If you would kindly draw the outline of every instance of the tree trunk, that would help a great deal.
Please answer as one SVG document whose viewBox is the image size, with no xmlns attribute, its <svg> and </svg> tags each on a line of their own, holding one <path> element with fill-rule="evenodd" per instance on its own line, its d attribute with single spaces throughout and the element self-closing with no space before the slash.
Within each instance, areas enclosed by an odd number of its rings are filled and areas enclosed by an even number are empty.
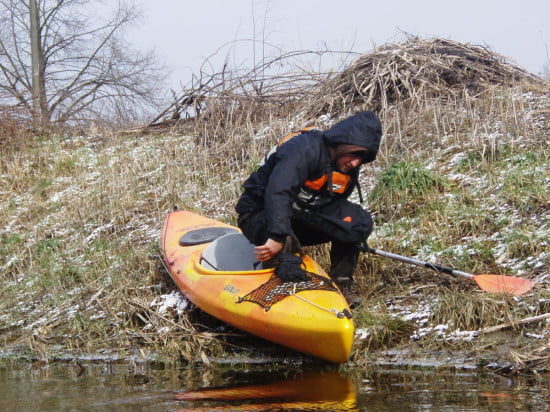
<svg viewBox="0 0 550 412">
<path fill-rule="evenodd" d="M 41 33 L 38 10 L 37 0 L 29 0 L 30 14 L 31 57 L 32 75 L 32 95 L 33 121 L 35 125 L 40 127 L 45 125 L 49 120 L 46 96 L 45 78 L 44 74 L 45 66 L 44 57 L 41 42 Z"/>
</svg>

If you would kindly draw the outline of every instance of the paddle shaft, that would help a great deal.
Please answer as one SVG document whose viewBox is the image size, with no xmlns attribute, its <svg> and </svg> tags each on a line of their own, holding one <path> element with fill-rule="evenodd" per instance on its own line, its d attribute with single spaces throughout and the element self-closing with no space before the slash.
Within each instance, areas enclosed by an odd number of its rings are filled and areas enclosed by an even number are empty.
<svg viewBox="0 0 550 412">
<path fill-rule="evenodd" d="M 384 251 L 375 249 L 369 247 L 367 250 L 370 253 L 375 254 L 379 256 L 386 257 L 407 263 L 412 264 L 430 269 L 439 272 L 447 274 L 454 276 L 457 276 L 473 280 L 474 279 L 474 275 L 464 272 L 450 268 L 422 261 L 407 257 Z"/>
</svg>

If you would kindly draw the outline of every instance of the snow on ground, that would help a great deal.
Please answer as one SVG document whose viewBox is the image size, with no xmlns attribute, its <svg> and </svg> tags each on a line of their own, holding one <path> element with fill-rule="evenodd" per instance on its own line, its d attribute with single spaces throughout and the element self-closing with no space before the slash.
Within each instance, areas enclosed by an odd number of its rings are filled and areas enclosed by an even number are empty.
<svg viewBox="0 0 550 412">
<path fill-rule="evenodd" d="M 197 171 L 187 170 L 188 174 L 174 187 L 165 187 L 161 185 L 169 165 L 157 161 L 166 146 L 183 153 L 195 150 L 192 137 L 166 136 L 140 140 L 138 144 L 132 140 L 111 143 L 109 147 L 101 148 L 95 137 L 75 137 L 63 142 L 69 148 L 59 153 L 75 161 L 79 172 L 58 177 L 51 182 L 45 203 L 54 210 L 59 205 L 58 213 L 45 214 L 43 220 L 30 230 L 26 229 L 26 218 L 34 201 L 34 196 L 30 191 L 24 192 L 0 191 L 0 199 L 4 204 L 3 233 L 19 233 L 25 240 L 25 250 L 36 244 L 35 232 L 47 230 L 77 248 L 90 243 L 120 224 L 116 220 L 88 222 L 81 228 L 67 227 L 64 217 L 67 205 L 78 204 L 75 200 L 92 193 L 97 197 L 106 192 L 109 179 L 103 175 L 121 167 L 122 159 L 132 159 L 132 164 L 126 165 L 137 177 L 136 182 L 141 182 L 138 199 L 134 199 L 135 212 L 130 212 L 117 231 L 129 240 L 139 239 L 143 243 L 158 243 L 161 229 L 160 215 L 168 211 L 160 210 L 158 216 L 148 216 L 139 213 L 140 207 L 150 202 L 160 202 L 169 198 L 176 190 L 180 199 L 192 199 L 192 205 L 200 210 L 207 210 L 211 218 L 228 220 L 233 212 L 231 204 L 219 204 L 227 186 L 237 188 L 246 177 L 242 171 L 231 176 L 222 184 L 199 187 L 192 180 Z M 494 193 L 486 194 L 490 189 L 486 178 L 475 173 L 457 172 L 456 167 L 466 156 L 463 148 L 446 147 L 445 152 L 455 153 L 446 164 L 430 163 L 430 168 L 466 188 L 479 198 L 487 197 L 486 201 L 480 202 L 485 212 L 493 216 L 505 216 L 510 220 L 506 230 L 462 239 L 463 244 L 451 245 L 445 250 L 434 251 L 428 246 L 418 251 L 417 258 L 436 262 L 441 255 L 471 255 L 476 253 L 475 249 L 469 248 L 467 243 L 492 242 L 496 262 L 512 274 L 520 274 L 540 268 L 548 262 L 548 253 L 544 251 L 520 260 L 507 255 L 507 240 L 519 227 L 533 227 L 531 238 L 545 247 L 550 237 L 550 209 L 546 208 L 527 216 L 518 212 L 510 204 L 501 202 Z M 415 304 L 395 303 L 388 305 L 389 315 L 413 322 L 416 328 L 409 338 L 414 340 L 430 335 L 447 340 L 469 340 L 475 337 L 476 331 L 462 331 L 447 325 L 431 325 L 430 318 L 434 302 L 416 302 Z M 171 313 L 177 316 L 189 309 L 189 303 L 177 290 L 155 298 L 149 305 L 161 315 Z M 472 141 L 485 141 L 495 145 L 501 140 L 510 140 L 502 124 L 496 122 L 484 131 L 477 131 L 471 137 Z M 550 104 L 548 97 L 532 95 L 533 108 L 527 115 L 533 123 L 548 129 L 547 120 L 538 113 Z M 376 164 L 362 174 L 361 182 L 365 193 L 373 187 L 381 170 Z M 545 186 L 550 186 L 549 170 L 539 169 L 525 171 L 534 179 L 543 176 Z M 376 236 L 394 235 L 392 227 L 396 221 L 376 227 Z M 36 168 L 36 159 L 28 157 L 21 160 L 21 168 L 25 170 Z M 22 257 L 13 255 L 0 268 L 5 271 L 15 266 Z M 550 274 L 542 273 L 534 280 L 541 286 L 550 286 Z M 267 127 L 257 132 L 256 139 L 264 139 L 274 131 Z M 31 311 L 34 304 L 21 301 L 21 314 Z M 77 308 L 64 308 L 58 316 L 73 316 Z M 359 339 L 368 337 L 368 329 L 357 329 L 356 334 Z M 402 240 L 406 246 L 416 234 L 411 230 Z M 25 328 L 38 328 L 45 318 L 40 318 Z M 548 329 L 536 338 L 546 339 L 550 333 Z M 512 139 L 512 143 L 521 145 L 521 135 Z M 85 263 L 85 256 L 75 256 L 73 260 Z M 8 176 L 0 176 L 0 184 L 8 180 Z M 351 200 L 358 202 L 358 197 L 355 191 Z M 20 277 L 12 281 L 24 283 L 24 278 Z M 105 164 L 107 158 L 107 167 L 100 170 Z"/>
<path fill-rule="evenodd" d="M 178 291 L 173 291 L 168 294 L 161 295 L 154 299 L 150 304 L 159 314 L 164 315 L 171 312 L 179 316 L 184 314 L 189 305 L 189 301 Z"/>
</svg>

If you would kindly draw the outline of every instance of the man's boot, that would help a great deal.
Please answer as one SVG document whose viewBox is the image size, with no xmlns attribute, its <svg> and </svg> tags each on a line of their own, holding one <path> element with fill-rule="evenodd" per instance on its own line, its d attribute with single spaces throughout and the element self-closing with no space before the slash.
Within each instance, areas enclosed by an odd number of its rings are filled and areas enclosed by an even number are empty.
<svg viewBox="0 0 550 412">
<path fill-rule="evenodd" d="M 353 278 L 348 276 L 336 276 L 332 278 L 334 282 L 338 287 L 348 303 L 351 309 L 355 308 L 361 303 L 360 298 L 353 290 Z"/>
</svg>

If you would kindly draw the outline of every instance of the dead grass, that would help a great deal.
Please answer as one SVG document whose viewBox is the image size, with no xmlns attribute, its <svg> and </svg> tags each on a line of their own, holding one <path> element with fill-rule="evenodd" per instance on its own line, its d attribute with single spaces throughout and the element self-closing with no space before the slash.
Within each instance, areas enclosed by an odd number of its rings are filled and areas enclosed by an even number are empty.
<svg viewBox="0 0 550 412">
<path fill-rule="evenodd" d="M 176 290 L 160 263 L 158 243 L 164 217 L 176 205 L 234 224 L 234 205 L 240 193 L 240 185 L 268 149 L 288 132 L 309 126 L 323 129 L 354 110 L 378 108 L 384 127 L 384 141 L 376 163 L 365 168 L 361 177 L 363 189 L 369 193 L 398 165 L 416 165 L 403 188 L 401 178 L 379 191 L 369 206 L 376 211 L 376 226 L 369 243 L 374 247 L 473 272 L 491 272 L 529 277 L 539 283 L 540 291 L 513 302 L 474 292 L 476 285 L 372 256 L 362 256 L 356 274 L 358 289 L 364 297 L 363 308 L 378 310 L 358 318 L 357 327 L 371 327 L 371 340 L 358 343 L 357 357 L 366 356 L 371 349 L 408 341 L 411 323 L 416 329 L 427 326 L 402 320 L 404 312 L 418 310 L 423 302 L 428 324 L 445 323 L 449 328 L 474 329 L 528 315 L 547 303 L 550 263 L 547 188 L 550 131 L 548 89 L 539 80 L 510 66 L 486 50 L 436 39 L 415 43 L 413 39 L 363 56 L 315 93 L 314 82 L 292 88 L 292 78 L 285 78 L 288 95 L 275 88 L 256 89 L 254 97 L 235 86 L 245 78 L 233 79 L 224 90 L 220 83 L 213 94 L 203 94 L 197 116 L 157 124 L 144 131 L 116 133 L 90 131 L 82 135 L 55 134 L 49 137 L 18 138 L 2 148 L 0 167 L 0 286 L 4 292 L 0 305 L 0 329 L 5 351 L 28 352 L 30 358 L 52 359 L 60 346 L 80 354 L 109 349 L 173 362 L 203 360 L 220 354 L 227 346 L 214 329 L 193 320 L 196 309 L 162 311 L 151 302 Z M 327 246 L 308 250 L 319 263 L 328 268 Z M 410 190 L 425 176 L 434 177 L 420 193 Z M 189 108 L 181 100 L 176 112 Z M 25 132 L 18 125 L 5 129 Z"/>
<path fill-rule="evenodd" d="M 354 313 L 355 323 L 360 326 L 360 330 L 356 339 L 353 352 L 356 360 L 361 360 L 367 352 L 396 345 L 407 340 L 414 330 L 413 324 L 398 317 L 394 317 L 390 315 L 384 302 L 371 299 L 362 304 Z"/>
<path fill-rule="evenodd" d="M 455 329 L 459 329 L 465 331 L 478 330 L 488 326 L 497 324 L 514 317 L 514 301 L 505 297 L 491 297 L 478 292 L 471 293 L 464 292 L 460 293 L 446 293 L 438 298 L 437 302 L 433 308 L 431 321 L 435 324 L 446 324 Z"/>
</svg>

